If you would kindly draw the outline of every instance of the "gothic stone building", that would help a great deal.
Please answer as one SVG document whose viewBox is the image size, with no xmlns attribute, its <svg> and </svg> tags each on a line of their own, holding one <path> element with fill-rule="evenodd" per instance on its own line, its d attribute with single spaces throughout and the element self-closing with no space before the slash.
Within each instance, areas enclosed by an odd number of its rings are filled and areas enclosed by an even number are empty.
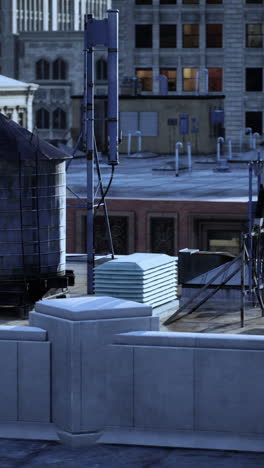
<svg viewBox="0 0 264 468">
<path fill-rule="evenodd" d="M 106 17 L 107 9 L 111 7 L 111 0 L 33 0 L 1 0 L 0 5 L 0 73 L 25 81 L 39 83 L 39 89 L 35 95 L 34 106 L 34 117 L 35 125 L 38 129 L 39 136 L 50 140 L 69 141 L 72 122 L 70 98 L 72 94 L 81 94 L 83 86 L 83 19 L 85 13 L 90 13 L 96 18 Z M 97 63 L 97 93 L 105 92 L 106 70 L 105 52 L 101 51 L 96 55 Z"/>
</svg>

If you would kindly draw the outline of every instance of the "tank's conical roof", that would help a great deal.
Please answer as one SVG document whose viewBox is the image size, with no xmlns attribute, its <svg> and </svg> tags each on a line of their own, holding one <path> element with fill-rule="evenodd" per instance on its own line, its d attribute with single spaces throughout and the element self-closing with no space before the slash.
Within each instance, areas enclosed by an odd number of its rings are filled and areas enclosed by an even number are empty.
<svg viewBox="0 0 264 468">
<path fill-rule="evenodd" d="M 0 112 L 0 159 L 16 159 L 20 157 L 22 159 L 33 159 L 37 156 L 42 159 L 58 159 L 62 160 L 71 158 L 72 156 L 41 139 L 36 135 L 21 126 L 13 121 L 8 119 L 2 114 Z"/>
</svg>

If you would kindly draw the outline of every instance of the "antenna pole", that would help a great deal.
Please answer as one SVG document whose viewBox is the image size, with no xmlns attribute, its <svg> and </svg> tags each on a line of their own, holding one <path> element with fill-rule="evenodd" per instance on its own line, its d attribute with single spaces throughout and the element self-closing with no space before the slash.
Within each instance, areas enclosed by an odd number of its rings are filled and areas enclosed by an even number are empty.
<svg viewBox="0 0 264 468">
<path fill-rule="evenodd" d="M 94 225 L 94 173 L 93 169 L 94 159 L 94 47 L 88 43 L 87 29 L 93 20 L 91 15 L 85 15 L 85 30 L 84 59 L 84 102 L 83 104 L 84 120 L 83 124 L 84 128 L 84 139 L 86 154 L 87 182 L 87 220 L 86 224 L 87 230 L 86 236 L 87 242 L 87 294 L 93 294 L 94 290 Z"/>
</svg>

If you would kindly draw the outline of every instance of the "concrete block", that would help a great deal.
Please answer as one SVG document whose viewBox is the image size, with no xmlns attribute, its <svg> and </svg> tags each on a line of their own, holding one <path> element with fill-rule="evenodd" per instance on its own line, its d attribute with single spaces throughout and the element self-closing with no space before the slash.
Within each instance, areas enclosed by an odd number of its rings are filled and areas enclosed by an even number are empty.
<svg viewBox="0 0 264 468">
<path fill-rule="evenodd" d="M 196 364 L 195 373 L 195 427 L 197 430 L 212 431 L 223 431 L 237 433 L 264 434 L 264 421 L 261 415 L 264 414 L 264 402 L 263 398 L 264 378 L 263 360 L 264 354 L 258 351 L 225 350 L 207 349 L 196 350 L 195 360 Z"/>
<path fill-rule="evenodd" d="M 59 438 L 57 434 L 57 429 L 55 425 L 51 423 L 43 423 L 21 422 L 12 422 L 0 423 L 0 438 L 17 439 L 34 440 L 38 440 L 59 441 Z"/>
<path fill-rule="evenodd" d="M 195 334 L 189 333 L 166 332 L 152 331 L 134 331 L 125 333 L 121 333 L 113 337 L 113 343 L 118 344 L 141 346 L 173 347 L 195 347 L 196 343 L 196 339 Z"/>
<path fill-rule="evenodd" d="M 132 347 L 116 346 L 110 346 L 107 355 L 106 379 L 105 383 L 106 389 L 106 409 L 105 426 L 132 427 L 134 418 L 133 413 L 134 403 L 133 398 L 134 392 L 133 383 L 134 385 L 133 377 L 134 371 L 133 367 L 134 351 Z"/>
<path fill-rule="evenodd" d="M 72 448 L 86 447 L 90 445 L 94 445 L 98 440 L 102 434 L 100 433 L 102 432 L 88 433 L 72 433 L 58 430 L 57 435 L 60 441 L 64 444 Z"/>
<path fill-rule="evenodd" d="M 36 327 L 24 326 L 5 326 L 1 325 L 0 330 L 0 340 L 9 340 L 9 341 L 13 340 L 40 341 L 47 341 L 47 333 L 46 331 Z"/>
<path fill-rule="evenodd" d="M 135 426 L 139 428 L 144 428 L 149 427 L 163 429 L 178 429 L 187 430 L 193 428 L 193 414 L 194 410 L 193 405 L 193 375 L 194 365 L 193 361 L 194 353 L 193 349 L 180 349 L 145 347 L 134 347 L 134 418 Z"/>
<path fill-rule="evenodd" d="M 49 340 L 52 344 L 52 421 L 63 431 L 70 433 L 80 433 L 97 432 L 104 426 L 105 422 L 106 375 L 107 345 L 112 342 L 113 334 L 140 329 L 147 330 L 151 328 L 152 316 L 116 318 L 105 320 L 96 320 L 72 321 L 32 311 L 30 315 L 30 325 L 39 326 L 48 331 Z"/>
<path fill-rule="evenodd" d="M 40 312 L 46 315 L 50 315 L 71 320 L 92 320 L 112 318 L 139 317 L 152 315 L 152 310 L 151 306 L 146 305 L 126 300 L 103 296 L 93 296 L 91 297 L 77 297 L 57 300 L 57 299 L 44 300 L 36 303 L 35 308 L 36 312 Z"/>
<path fill-rule="evenodd" d="M 33 325 L 37 323 L 43 328 L 48 331 L 48 335 L 52 350 L 51 359 L 51 371 L 52 387 L 51 391 L 52 405 L 52 421 L 63 430 L 68 431 L 72 431 L 72 398 L 76 398 L 72 393 L 72 371 L 74 364 L 72 357 L 71 345 L 73 328 L 72 322 L 51 316 L 30 312 L 30 323 Z M 79 376 L 78 383 L 81 376 L 79 371 Z"/>
<path fill-rule="evenodd" d="M 213 348 L 230 349 L 253 350 L 264 350 L 264 340 L 263 336 L 256 336 L 248 335 L 232 334 L 228 335 L 216 334 L 196 334 L 196 346 L 200 348 Z"/>
<path fill-rule="evenodd" d="M 18 396 L 18 420 L 42 423 L 50 422 L 50 343 L 46 342 L 18 342 L 18 387 L 19 391 Z"/>
<path fill-rule="evenodd" d="M 7 341 L 0 341 L 0 374 L 1 378 L 0 383 L 0 421 L 16 421 L 18 416 L 17 407 L 17 394 L 18 390 L 17 371 L 17 343 L 14 341 L 11 342 Z"/>
<path fill-rule="evenodd" d="M 232 434 L 224 432 L 194 431 L 172 430 L 173 431 L 164 430 L 160 430 L 132 428 L 108 428 L 99 438 L 98 443 L 107 444 L 120 444 L 141 446 L 172 447 L 198 449 L 243 451 L 259 452 L 263 452 L 264 438 L 257 435 L 247 434 Z M 192 466 L 191 458 L 190 460 L 186 466 Z"/>
</svg>

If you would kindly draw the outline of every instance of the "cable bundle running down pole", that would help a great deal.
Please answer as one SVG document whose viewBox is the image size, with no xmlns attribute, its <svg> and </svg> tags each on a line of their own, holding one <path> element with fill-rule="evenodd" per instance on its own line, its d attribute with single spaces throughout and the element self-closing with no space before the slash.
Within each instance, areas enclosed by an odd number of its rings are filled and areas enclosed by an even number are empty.
<svg viewBox="0 0 264 468">
<path fill-rule="evenodd" d="M 87 294 L 94 294 L 94 264 L 95 260 L 94 245 L 94 166 L 95 157 L 94 136 L 94 60 L 95 46 L 100 45 L 105 46 L 108 50 L 108 137 L 109 143 L 108 164 L 112 165 L 112 172 L 110 183 L 105 193 L 102 193 L 102 199 L 99 204 L 104 200 L 106 193 L 110 187 L 114 171 L 113 166 L 118 164 L 118 86 L 118 10 L 108 10 L 108 19 L 100 20 L 96 20 L 90 15 L 85 15 L 84 46 L 84 87 L 82 127 L 83 147 L 86 154 L 87 178 L 87 283 Z M 110 228 L 107 209 L 105 209 L 106 223 L 109 232 Z M 109 243 L 113 255 L 112 239 Z M 102 189 L 101 183 L 99 176 L 99 183 Z M 96 154 L 96 163 L 98 162 Z"/>
</svg>

